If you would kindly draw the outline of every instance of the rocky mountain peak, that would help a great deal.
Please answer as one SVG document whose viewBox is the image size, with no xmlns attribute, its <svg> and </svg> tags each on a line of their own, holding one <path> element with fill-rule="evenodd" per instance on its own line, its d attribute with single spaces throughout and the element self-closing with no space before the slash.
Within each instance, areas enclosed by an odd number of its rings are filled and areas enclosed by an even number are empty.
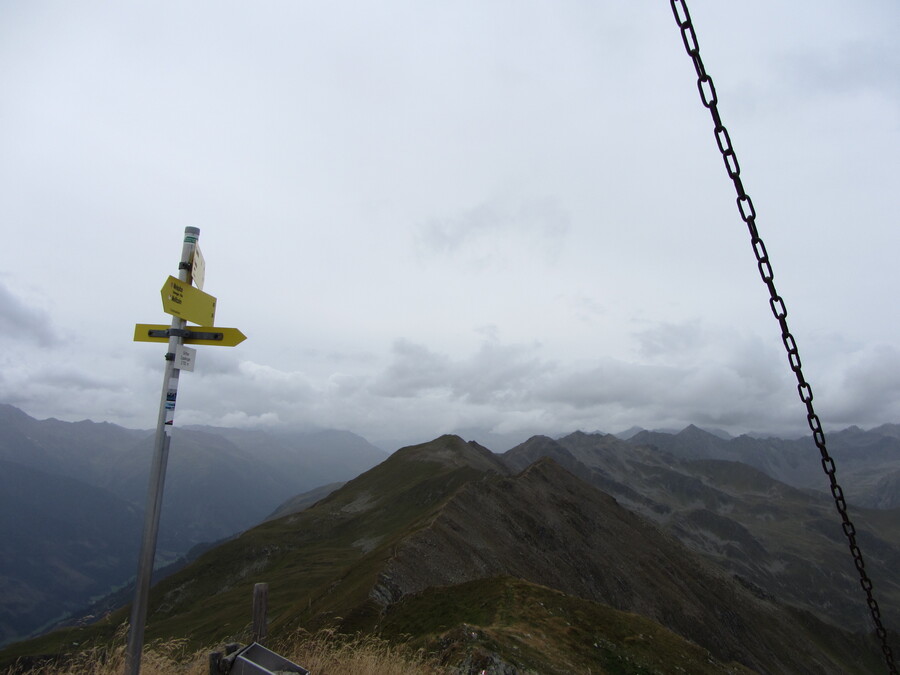
<svg viewBox="0 0 900 675">
<path fill-rule="evenodd" d="M 510 472 L 505 464 L 492 452 L 476 442 L 466 442 L 459 436 L 448 434 L 426 443 L 401 448 L 392 455 L 391 460 L 396 461 L 431 462 L 436 463 L 446 468 L 459 468 L 468 467 L 483 471 L 490 471 L 503 474 Z"/>
<path fill-rule="evenodd" d="M 676 435 L 682 438 L 718 438 L 707 432 L 693 424 L 689 424 Z"/>
</svg>

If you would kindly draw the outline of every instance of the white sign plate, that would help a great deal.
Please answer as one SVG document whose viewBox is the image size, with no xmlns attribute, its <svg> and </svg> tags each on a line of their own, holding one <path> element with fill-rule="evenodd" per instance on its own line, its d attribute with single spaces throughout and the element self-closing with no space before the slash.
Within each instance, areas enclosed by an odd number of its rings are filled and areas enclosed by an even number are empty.
<svg viewBox="0 0 900 675">
<path fill-rule="evenodd" d="M 192 259 L 191 275 L 194 286 L 195 286 L 202 291 L 205 279 L 205 260 L 200 250 L 199 245 L 195 244 Z"/>
<path fill-rule="evenodd" d="M 179 344 L 176 349 L 174 367 L 181 370 L 192 372 L 194 368 L 196 353 L 196 349 Z"/>
</svg>

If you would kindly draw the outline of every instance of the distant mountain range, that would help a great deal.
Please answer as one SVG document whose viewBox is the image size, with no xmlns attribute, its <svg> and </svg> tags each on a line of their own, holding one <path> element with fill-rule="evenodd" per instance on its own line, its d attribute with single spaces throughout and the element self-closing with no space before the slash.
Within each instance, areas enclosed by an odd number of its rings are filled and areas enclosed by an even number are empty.
<svg viewBox="0 0 900 675">
<path fill-rule="evenodd" d="M 576 433 L 557 440 L 538 436 L 503 455 L 513 469 L 523 469 L 540 458 L 551 458 L 572 473 L 616 499 L 620 505 L 648 519 L 690 549 L 702 555 L 758 594 L 813 612 L 824 621 L 862 631 L 872 623 L 830 492 L 796 488 L 774 479 L 750 465 L 736 461 L 709 458 L 710 448 L 718 448 L 717 438 L 694 427 L 675 435 L 650 434 L 656 445 L 641 444 L 638 434 L 626 442 L 613 436 Z M 851 509 L 861 546 L 868 550 L 867 571 L 878 584 L 883 600 L 882 611 L 895 626 L 900 622 L 900 509 L 873 509 L 852 505 Z M 681 455 L 657 449 L 665 443 Z M 756 461 L 765 461 L 763 450 L 770 446 L 762 445 Z M 809 470 L 821 472 L 821 464 L 813 461 Z M 886 454 L 885 464 L 890 464 L 890 454 Z"/>
<path fill-rule="evenodd" d="M 740 462 L 756 468 L 770 477 L 795 487 L 829 491 L 830 484 L 822 469 L 821 456 L 811 437 L 789 440 L 768 437 L 759 438 L 746 435 L 726 439 L 692 425 L 675 434 L 641 431 L 630 436 L 630 444 L 652 446 L 685 460 L 712 459 Z M 891 509 L 900 507 L 900 436 L 900 424 L 885 424 L 867 431 L 854 427 L 826 434 L 827 445 L 838 469 L 837 476 L 850 503 L 870 508 Z"/>
<path fill-rule="evenodd" d="M 321 494 L 283 504 L 268 521 L 200 555 L 194 562 L 155 585 L 151 597 L 147 638 L 182 637 L 197 646 L 230 640 L 247 641 L 250 596 L 254 582 L 269 582 L 270 635 L 330 625 L 347 632 L 371 632 L 391 640 L 409 640 L 467 672 L 515 673 L 519 672 L 868 673 L 884 671 L 858 580 L 829 496 L 816 489 L 792 487 L 743 462 L 710 455 L 745 452 L 754 439 L 723 439 L 691 427 L 682 432 L 623 440 L 611 435 L 574 433 L 561 438 L 535 437 L 501 455 L 452 435 L 404 448 L 321 499 Z M 851 507 L 886 625 L 896 631 L 900 614 L 900 510 Z M 864 471 L 867 465 L 882 476 L 892 473 L 891 426 L 874 433 L 851 430 L 832 435 L 855 483 L 876 484 Z M 0 662 L 22 654 L 53 653 L 72 643 L 110 638 L 127 615 L 125 607 L 90 626 L 11 646 L 0 654 Z M 806 458 L 768 438 L 754 459 L 800 479 Z"/>
<path fill-rule="evenodd" d="M 0 542 L 0 644 L 26 637 L 129 581 L 135 575 L 154 432 L 133 430 L 106 423 L 36 420 L 11 405 L 0 405 Z M 165 488 L 157 561 L 159 565 L 171 562 L 199 543 L 221 540 L 260 522 L 289 497 L 328 483 L 347 480 L 382 461 L 388 454 L 349 432 L 282 433 L 194 427 L 174 431 Z"/>
</svg>

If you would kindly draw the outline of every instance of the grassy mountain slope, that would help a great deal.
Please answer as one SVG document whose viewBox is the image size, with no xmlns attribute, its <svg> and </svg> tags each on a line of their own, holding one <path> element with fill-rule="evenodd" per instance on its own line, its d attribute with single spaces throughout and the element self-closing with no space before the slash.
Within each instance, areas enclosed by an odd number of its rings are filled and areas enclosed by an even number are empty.
<svg viewBox="0 0 900 675">
<path fill-rule="evenodd" d="M 448 436 L 426 446 L 403 448 L 388 461 L 356 478 L 305 512 L 262 524 L 200 557 L 194 564 L 155 587 L 150 608 L 147 638 L 190 635 L 196 645 L 218 640 L 224 635 L 239 635 L 246 627 L 246 601 L 253 583 L 264 578 L 270 585 L 272 630 L 327 624 L 342 616 L 346 625 L 371 614 L 368 596 L 380 569 L 396 544 L 409 531 L 421 526 L 435 515 L 435 509 L 461 485 L 483 476 L 486 470 L 507 471 L 504 465 L 488 451 Z M 122 611 L 95 628 L 99 636 L 108 635 L 126 615 Z M 49 636 L 37 649 L 54 651 L 56 637 Z"/>
<path fill-rule="evenodd" d="M 301 512 L 327 496 L 344 485 L 343 481 L 320 486 L 314 489 L 294 496 L 282 503 L 270 514 L 266 517 L 265 521 L 277 519 Z"/>
<path fill-rule="evenodd" d="M 327 625 L 397 636 L 401 633 L 464 659 L 485 659 L 511 664 L 548 663 L 540 655 L 572 664 L 617 662 L 624 668 L 611 672 L 653 672 L 633 665 L 656 652 L 645 636 L 666 644 L 681 644 L 660 626 L 698 645 L 714 665 L 735 662 L 764 673 L 863 673 L 877 669 L 877 654 L 859 639 L 747 588 L 609 497 L 545 459 L 514 475 L 487 449 L 447 435 L 430 443 L 403 449 L 305 511 L 261 525 L 201 556 L 196 562 L 153 588 L 147 638 L 188 636 L 196 645 L 247 637 L 252 583 L 269 582 L 271 636 Z M 59 650 L 64 643 L 108 637 L 125 617 L 122 612 L 85 631 L 63 633 L 3 654 Z M 465 636 L 470 625 L 477 625 L 475 645 Z M 644 618 L 622 619 L 621 612 L 637 613 Z"/>
<path fill-rule="evenodd" d="M 407 635 L 417 635 L 413 645 L 440 654 L 443 662 L 461 664 L 464 672 L 500 672 L 503 667 L 555 675 L 590 672 L 623 674 L 681 672 L 701 675 L 727 673 L 738 675 L 755 672 L 737 663 L 723 663 L 710 656 L 708 651 L 637 614 L 617 611 L 607 606 L 512 577 L 503 576 L 477 580 L 449 587 L 434 587 L 404 598 L 389 609 L 380 624 L 381 634 L 398 640 Z"/>
</svg>

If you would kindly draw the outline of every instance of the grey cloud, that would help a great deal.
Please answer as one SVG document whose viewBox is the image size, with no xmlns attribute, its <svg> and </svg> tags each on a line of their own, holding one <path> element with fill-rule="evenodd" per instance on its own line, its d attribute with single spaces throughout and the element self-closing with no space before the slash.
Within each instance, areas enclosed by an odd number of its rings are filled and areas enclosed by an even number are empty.
<svg viewBox="0 0 900 675">
<path fill-rule="evenodd" d="M 533 354 L 533 348 L 513 345 L 501 345 L 491 340 L 484 343 L 476 353 L 467 358 L 454 360 L 406 340 L 398 340 L 394 345 L 391 365 L 375 380 L 372 392 L 382 396 L 401 397 L 412 397 L 427 391 L 444 391 L 448 399 L 480 405 L 522 398 L 530 390 L 535 380 L 550 367 Z"/>
<path fill-rule="evenodd" d="M 637 346 L 639 354 L 644 357 L 654 359 L 662 357 L 670 358 L 674 355 L 691 354 L 696 352 L 701 341 L 705 343 L 705 338 L 701 334 L 702 329 L 699 320 L 691 320 L 680 324 L 662 323 L 634 333 L 633 337 Z"/>
<path fill-rule="evenodd" d="M 590 325 L 595 325 L 609 314 L 607 307 L 596 299 L 586 295 L 578 295 L 559 298 L 565 301 L 572 309 L 576 318 L 583 323 Z"/>
<path fill-rule="evenodd" d="M 732 340 L 713 355 L 706 354 L 702 341 L 673 342 L 673 351 L 682 355 L 668 364 L 660 337 L 671 327 L 659 326 L 650 330 L 655 336 L 660 363 L 636 363 L 610 359 L 561 364 L 542 357 L 540 345 L 507 345 L 490 338 L 468 355 L 450 356 L 409 340 L 396 340 L 388 361 L 379 372 L 335 372 L 325 380 L 244 361 L 236 372 L 205 374 L 179 402 L 178 423 L 206 423 L 242 426 L 282 424 L 310 427 L 348 428 L 377 442 L 418 442 L 446 432 L 476 427 L 492 434 L 559 433 L 576 429 L 617 431 L 635 424 L 652 428 L 681 428 L 691 423 L 724 428 L 736 434 L 748 431 L 803 432 L 804 416 L 787 368 L 753 337 Z M 715 331 L 693 323 L 672 328 L 676 334 L 700 336 L 716 345 Z M 865 379 L 865 364 L 857 372 Z M 891 357 L 900 364 L 900 354 Z"/>
<path fill-rule="evenodd" d="M 780 341 L 776 339 L 765 342 L 756 335 L 743 333 L 727 328 L 710 326 L 697 318 L 677 323 L 661 322 L 632 334 L 639 355 L 650 362 L 686 368 L 693 372 L 703 370 L 707 364 L 720 363 L 723 372 L 733 372 L 748 387 L 755 391 L 765 391 L 782 385 L 786 380 L 787 366 Z"/>
<path fill-rule="evenodd" d="M 36 349 L 32 353 L 21 355 L 17 362 L 3 362 L 3 374 L 0 378 L 0 400 L 16 405 L 37 418 L 55 417 L 72 421 L 84 419 L 105 420 L 138 428 L 152 426 L 159 400 L 159 381 L 154 377 L 152 383 L 146 372 L 121 359 L 109 358 L 101 364 L 97 358 L 72 359 L 72 354 L 59 351 L 39 354 Z"/>
<path fill-rule="evenodd" d="M 416 248 L 420 253 L 433 256 L 439 255 L 458 256 L 480 265 L 489 264 L 493 258 L 503 258 L 505 246 L 524 245 L 536 250 L 544 258 L 551 258 L 557 254 L 569 230 L 571 219 L 567 211 L 556 198 L 546 197 L 526 200 L 514 205 L 506 204 L 498 200 L 484 202 L 454 217 L 436 218 L 420 227 L 416 240 Z"/>
<path fill-rule="evenodd" d="M 552 366 L 534 355 L 534 348 L 514 345 L 501 345 L 495 342 L 486 342 L 472 358 L 462 363 L 460 368 L 453 378 L 453 391 L 456 396 L 475 404 L 485 404 L 493 402 L 521 400 L 527 393 Z"/>
<path fill-rule="evenodd" d="M 196 368 L 201 369 L 204 375 L 240 375 L 240 361 L 234 354 L 218 347 L 212 348 L 197 348 Z M 158 366 L 160 374 L 162 372 L 162 359 L 160 359 Z"/>
<path fill-rule="evenodd" d="M 829 378 L 823 383 L 821 394 L 815 382 L 812 383 L 815 399 L 828 414 L 823 416 L 823 422 L 830 422 L 840 425 L 876 425 L 900 420 L 900 349 L 892 345 L 881 344 L 861 349 L 838 376 Z"/>
<path fill-rule="evenodd" d="M 454 218 L 435 219 L 422 228 L 419 241 L 420 246 L 432 254 L 455 253 L 467 240 L 475 239 L 502 227 L 502 221 L 494 209 L 486 204 L 482 204 Z"/>
<path fill-rule="evenodd" d="M 0 281 L 0 333 L 9 340 L 34 342 L 41 346 L 54 346 L 60 342 L 54 330 L 50 317 L 44 312 L 29 306 L 14 295 L 4 284 Z"/>
<path fill-rule="evenodd" d="M 584 409 L 608 406 L 631 408 L 642 407 L 663 396 L 684 377 L 684 371 L 671 368 L 611 361 L 581 370 L 571 370 L 557 373 L 542 389 L 534 394 L 536 400 L 549 404 L 562 404 L 577 409 Z"/>
<path fill-rule="evenodd" d="M 394 342 L 392 349 L 392 360 L 390 365 L 376 380 L 373 387 L 373 392 L 379 395 L 393 397 L 413 397 L 427 390 L 447 388 L 449 384 L 451 365 L 448 358 L 435 353 L 425 347 L 400 338 Z"/>
<path fill-rule="evenodd" d="M 698 367 L 677 367 L 615 362 L 608 362 L 584 371 L 562 373 L 544 389 L 536 393 L 539 401 L 552 410 L 559 410 L 559 419 L 582 420 L 581 427 L 614 430 L 627 421 L 627 425 L 683 427 L 690 423 L 714 424 L 734 431 L 767 430 L 773 425 L 790 425 L 790 417 L 784 414 L 793 393 L 787 381 L 780 388 L 760 390 L 733 369 L 719 362 Z"/>
<path fill-rule="evenodd" d="M 578 368 L 572 366 L 553 372 L 534 393 L 537 402 L 558 413 L 560 419 L 584 420 L 586 428 L 616 429 L 621 423 L 680 427 L 692 422 L 720 426 L 738 432 L 768 430 L 778 427 L 798 428 L 804 421 L 795 405 L 796 391 L 793 376 L 778 349 L 781 345 L 764 341 L 755 335 L 709 326 L 699 319 L 677 323 L 659 323 L 632 334 L 640 362 L 607 359 Z"/>
<path fill-rule="evenodd" d="M 856 94 L 868 91 L 875 91 L 889 94 L 895 105 L 900 104 L 900 86 L 896 74 L 900 69 L 900 58 L 893 43 L 879 43 L 871 40 L 865 41 L 857 40 L 844 45 L 837 51 L 832 44 L 826 49 L 793 53 L 782 57 L 781 66 L 789 75 L 791 85 L 809 94 L 832 97 L 836 94 Z"/>
<path fill-rule="evenodd" d="M 200 369 L 184 376 L 180 387 L 176 423 L 183 424 L 191 423 L 254 426 L 279 423 L 297 419 L 306 422 L 312 418 L 311 412 L 324 396 L 322 388 L 313 383 L 307 374 L 297 371 L 284 371 L 270 366 L 249 361 L 240 361 L 235 369 L 223 369 L 210 373 Z"/>
<path fill-rule="evenodd" d="M 77 392 L 99 391 L 115 393 L 125 391 L 127 387 L 116 375 L 99 375 L 89 369 L 90 365 L 85 362 L 85 368 L 81 370 L 71 366 L 59 366 L 48 368 L 43 368 L 31 375 L 31 380 L 34 384 L 51 386 L 55 388 L 71 390 Z"/>
<path fill-rule="evenodd" d="M 441 402 L 450 410 L 461 411 L 484 426 L 486 415 L 505 428 L 525 427 L 613 429 L 627 421 L 622 428 L 631 424 L 684 426 L 692 422 L 720 426 L 739 432 L 787 427 L 798 428 L 803 424 L 790 374 L 770 348 L 754 338 L 734 339 L 707 355 L 703 342 L 716 332 L 702 330 L 699 323 L 674 328 L 676 334 L 702 336 L 704 340 L 674 340 L 672 348 L 680 357 L 655 363 L 636 363 L 609 359 L 579 364 L 561 365 L 541 358 L 537 346 L 502 345 L 490 340 L 468 357 L 453 359 L 407 341 L 396 343 L 392 361 L 367 390 L 376 402 L 381 397 L 409 399 L 427 397 L 433 405 Z M 667 328 L 663 326 L 653 333 L 659 340 Z M 654 353 L 661 355 L 665 352 L 660 344 Z"/>
</svg>

